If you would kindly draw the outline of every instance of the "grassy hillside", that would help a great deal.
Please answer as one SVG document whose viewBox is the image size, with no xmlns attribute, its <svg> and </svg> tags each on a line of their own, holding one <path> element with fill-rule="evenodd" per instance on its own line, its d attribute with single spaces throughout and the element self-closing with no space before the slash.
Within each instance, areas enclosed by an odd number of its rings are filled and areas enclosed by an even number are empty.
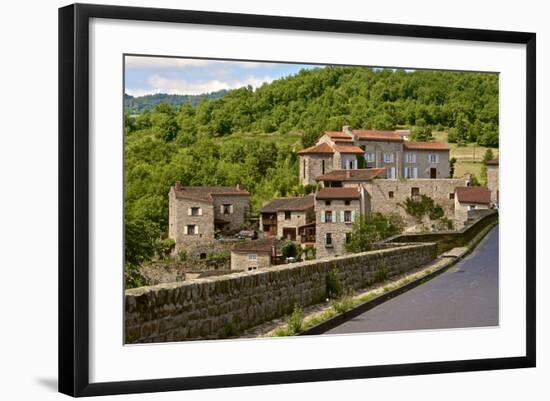
<svg viewBox="0 0 550 401">
<path fill-rule="evenodd" d="M 250 191 L 253 210 L 257 210 L 265 201 L 274 197 L 303 194 L 310 190 L 299 185 L 296 151 L 314 143 L 324 130 L 340 130 L 344 124 L 369 129 L 393 129 L 397 127 L 420 127 L 423 133 L 433 130 L 450 134 L 436 134 L 436 139 L 498 145 L 498 76 L 494 74 L 462 73 L 431 71 L 374 70 L 356 67 L 327 67 L 301 71 L 297 74 L 274 81 L 255 90 L 249 87 L 228 91 L 219 99 L 203 99 L 198 103 L 188 102 L 176 107 L 163 102 L 132 117 L 130 112 L 125 115 L 125 202 L 126 258 L 128 265 L 135 266 L 150 258 L 159 237 L 166 235 L 168 222 L 168 189 L 178 180 L 184 185 L 243 185 Z M 468 171 L 479 174 L 484 148 L 477 146 L 475 161 L 473 157 L 473 145 L 460 146 L 453 144 L 451 154 L 459 159 L 456 168 L 456 176 Z"/>
</svg>

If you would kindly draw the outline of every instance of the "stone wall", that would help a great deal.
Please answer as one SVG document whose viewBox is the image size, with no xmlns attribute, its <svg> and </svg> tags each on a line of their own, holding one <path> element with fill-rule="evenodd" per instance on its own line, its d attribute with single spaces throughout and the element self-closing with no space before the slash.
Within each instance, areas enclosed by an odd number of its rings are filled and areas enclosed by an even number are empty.
<svg viewBox="0 0 550 401">
<path fill-rule="evenodd" d="M 241 229 L 245 221 L 245 217 L 248 215 L 250 208 L 249 196 L 236 196 L 216 195 L 213 196 L 214 202 L 214 218 L 229 222 L 229 224 L 223 226 L 223 230 L 234 231 Z M 227 204 L 232 206 L 232 213 L 228 214 L 222 213 L 222 205 Z"/>
<path fill-rule="evenodd" d="M 491 203 L 498 203 L 499 181 L 499 165 L 487 165 L 487 186 L 491 193 Z"/>
<path fill-rule="evenodd" d="M 420 195 L 424 194 L 431 198 L 443 208 L 447 217 L 453 219 L 454 217 L 454 193 L 456 187 L 467 186 L 468 177 L 453 179 L 413 179 L 399 180 L 375 179 L 370 183 L 364 185 L 367 191 L 371 207 L 371 211 L 376 212 L 386 213 L 398 212 L 405 218 L 409 218 L 404 209 L 398 205 L 403 203 L 407 197 L 411 197 L 412 188 L 418 188 Z"/>
<path fill-rule="evenodd" d="M 268 268 L 271 264 L 271 252 L 249 251 L 244 252 L 231 251 L 231 270 L 241 270 L 248 271 L 263 268 Z M 251 260 L 250 255 L 256 255 L 255 259 Z"/>
<path fill-rule="evenodd" d="M 316 214 L 316 258 L 320 259 L 332 256 L 340 256 L 347 253 L 345 248 L 346 240 L 346 234 L 352 232 L 354 220 L 347 222 L 342 221 L 341 217 L 341 213 L 345 211 L 353 212 L 353 218 L 358 220 L 361 210 L 360 200 L 350 200 L 347 206 L 344 200 L 331 200 L 330 205 L 326 205 L 326 200 L 316 200 L 315 206 Z M 322 222 L 322 215 L 327 211 L 332 211 L 332 222 Z M 332 244 L 329 246 L 326 245 L 326 234 L 330 232 L 332 239 Z"/>
<path fill-rule="evenodd" d="M 402 234 L 388 239 L 383 242 L 388 243 L 418 243 L 433 242 L 437 243 L 437 255 L 441 254 L 455 247 L 460 247 L 465 246 L 480 232 L 486 227 L 498 221 L 498 212 L 495 210 L 484 210 L 482 215 L 476 220 L 471 222 L 469 225 L 458 231 L 453 231 L 434 233 Z"/>
<path fill-rule="evenodd" d="M 214 212 L 212 204 L 207 202 L 195 200 L 183 199 L 176 199 L 173 187 L 169 194 L 169 237 L 175 240 L 176 243 L 174 253 L 177 255 L 181 250 L 185 250 L 189 255 L 206 252 L 211 243 L 214 242 Z M 184 232 L 187 225 L 196 225 L 197 234 L 189 235 Z M 193 216 L 189 215 L 189 209 L 195 207 L 200 208 L 200 216 Z"/>
<path fill-rule="evenodd" d="M 229 335 L 236 335 L 240 331 L 283 316 L 291 312 L 295 304 L 305 306 L 323 302 L 326 298 L 326 277 L 330 270 L 336 269 L 343 287 L 357 289 L 365 287 L 373 283 L 383 269 L 389 276 L 401 273 L 428 263 L 436 257 L 436 244 L 411 245 L 350 255 L 332 259 L 311 261 L 270 267 L 266 269 L 213 278 L 201 279 L 191 282 L 173 283 L 127 290 L 125 294 L 125 343 L 142 343 L 222 338 Z"/>
<path fill-rule="evenodd" d="M 393 142 L 365 140 L 359 140 L 358 144 L 365 147 L 365 153 L 374 154 L 375 162 L 366 163 L 368 168 L 386 168 L 386 174 L 389 174 L 389 169 L 393 167 L 395 170 L 396 178 L 401 178 L 403 173 L 402 168 L 402 156 L 403 146 L 402 142 Z M 393 154 L 394 161 L 390 163 L 384 162 L 384 153 L 389 153 Z"/>
<path fill-rule="evenodd" d="M 322 161 L 325 161 L 325 167 L 324 174 L 326 174 L 337 168 L 332 166 L 337 166 L 337 160 L 334 160 L 334 154 L 308 154 L 299 156 L 299 167 L 300 169 L 299 174 L 300 184 L 303 185 L 316 184 L 316 177 L 323 175 Z"/>
</svg>

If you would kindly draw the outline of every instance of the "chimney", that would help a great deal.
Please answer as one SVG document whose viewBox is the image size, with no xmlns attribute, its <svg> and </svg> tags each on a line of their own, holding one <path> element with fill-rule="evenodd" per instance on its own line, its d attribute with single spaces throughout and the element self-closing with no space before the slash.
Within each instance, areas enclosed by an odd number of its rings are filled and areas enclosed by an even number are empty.
<svg viewBox="0 0 550 401">
<path fill-rule="evenodd" d="M 238 190 L 242 189 L 240 188 L 240 184 L 237 184 L 236 187 L 237 191 Z"/>
<path fill-rule="evenodd" d="M 178 191 L 180 191 L 182 188 L 181 183 L 180 181 L 176 181 L 175 185 L 175 189 Z"/>
<path fill-rule="evenodd" d="M 342 129 L 342 132 L 350 135 L 354 135 L 353 134 L 351 130 L 349 125 L 344 125 Z"/>
</svg>

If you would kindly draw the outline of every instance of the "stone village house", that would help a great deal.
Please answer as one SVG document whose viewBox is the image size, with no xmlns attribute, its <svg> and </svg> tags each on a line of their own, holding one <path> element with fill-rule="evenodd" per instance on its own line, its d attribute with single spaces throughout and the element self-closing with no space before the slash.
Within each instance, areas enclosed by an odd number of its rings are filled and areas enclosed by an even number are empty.
<svg viewBox="0 0 550 401">
<path fill-rule="evenodd" d="M 276 255 L 276 250 L 277 240 L 273 237 L 256 240 L 251 240 L 238 243 L 233 246 L 231 250 L 231 270 L 239 270 L 252 271 L 271 266 Z"/>
<path fill-rule="evenodd" d="M 212 251 L 215 238 L 216 231 L 223 233 L 232 233 L 240 230 L 250 209 L 250 194 L 238 186 L 234 187 L 206 186 L 197 187 L 183 186 L 178 182 L 169 190 L 169 237 L 175 240 L 175 252 L 176 256 L 183 249 L 188 255 L 203 259 Z"/>
</svg>

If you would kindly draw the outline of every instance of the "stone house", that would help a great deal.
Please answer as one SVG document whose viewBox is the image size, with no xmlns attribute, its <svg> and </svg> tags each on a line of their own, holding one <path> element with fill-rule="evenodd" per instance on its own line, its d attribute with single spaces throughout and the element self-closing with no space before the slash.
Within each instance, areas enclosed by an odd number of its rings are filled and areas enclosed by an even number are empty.
<svg viewBox="0 0 550 401">
<path fill-rule="evenodd" d="M 302 197 L 290 197 L 274 199 L 263 206 L 260 210 L 260 231 L 264 238 L 273 237 L 295 241 L 304 245 L 312 241 L 315 231 L 314 195 L 310 194 Z"/>
<path fill-rule="evenodd" d="M 491 203 L 498 208 L 499 198 L 499 162 L 498 158 L 493 160 L 489 160 L 486 164 L 487 168 L 487 186 L 491 193 Z"/>
<path fill-rule="evenodd" d="M 407 140 L 408 136 L 401 131 L 388 131 L 351 129 L 346 125 L 341 132 L 325 132 L 319 139 L 316 145 L 298 152 L 300 167 L 300 183 L 305 185 L 314 183 L 317 177 L 327 174 L 335 170 L 349 170 L 358 169 L 360 164 L 367 168 L 384 168 L 383 177 L 389 179 L 412 178 L 428 178 L 433 179 L 449 177 L 449 157 L 450 149 L 446 144 L 434 142 L 412 142 Z"/>
<path fill-rule="evenodd" d="M 234 245 L 231 250 L 231 270 L 236 270 L 253 271 L 271 266 L 272 260 L 276 255 L 276 238 L 264 238 L 266 239 L 252 240 L 248 240 Z"/>
<path fill-rule="evenodd" d="M 318 191 L 315 196 L 316 236 L 316 258 L 320 259 L 332 256 L 339 256 L 347 253 L 345 246 L 350 239 L 354 223 L 361 213 L 365 213 L 364 200 L 365 196 L 363 187 L 336 187 L 332 188 L 323 188 Z"/>
<path fill-rule="evenodd" d="M 455 198 L 454 200 L 455 204 L 454 208 L 455 212 L 455 219 L 460 229 L 467 222 L 470 215 L 476 213 L 473 211 L 490 209 L 491 205 L 491 192 L 487 187 L 473 186 L 469 186 L 467 187 L 457 187 L 455 193 Z"/>
<path fill-rule="evenodd" d="M 189 256 L 194 256 L 205 259 L 211 251 L 216 231 L 229 234 L 240 229 L 248 215 L 250 206 L 249 193 L 238 186 L 234 187 L 226 187 L 202 186 L 198 187 L 183 186 L 178 182 L 169 190 L 169 237 L 175 240 L 175 255 L 183 250 L 187 252 Z"/>
</svg>

